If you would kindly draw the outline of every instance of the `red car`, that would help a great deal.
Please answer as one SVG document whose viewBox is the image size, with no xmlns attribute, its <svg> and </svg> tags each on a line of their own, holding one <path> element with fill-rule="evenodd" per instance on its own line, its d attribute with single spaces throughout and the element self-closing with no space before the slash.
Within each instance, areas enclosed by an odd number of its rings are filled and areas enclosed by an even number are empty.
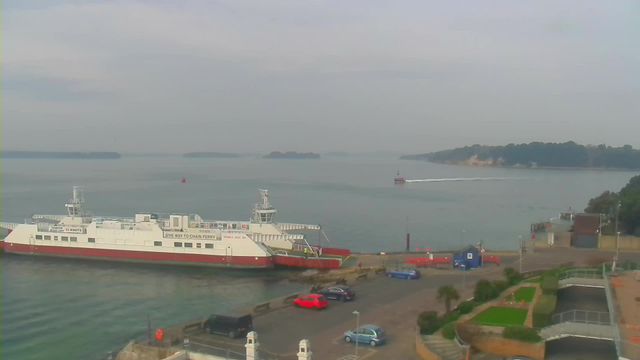
<svg viewBox="0 0 640 360">
<path fill-rule="evenodd" d="M 315 294 L 311 294 L 295 299 L 292 304 L 296 307 L 316 308 L 317 310 L 328 307 L 328 300 L 323 295 Z"/>
</svg>

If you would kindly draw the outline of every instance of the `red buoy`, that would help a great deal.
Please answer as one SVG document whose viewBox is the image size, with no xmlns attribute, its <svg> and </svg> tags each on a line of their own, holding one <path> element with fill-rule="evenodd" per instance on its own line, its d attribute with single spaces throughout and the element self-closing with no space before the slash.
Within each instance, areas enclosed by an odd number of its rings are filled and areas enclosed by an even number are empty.
<svg viewBox="0 0 640 360">
<path fill-rule="evenodd" d="M 187 182 L 186 181 L 186 178 L 182 178 L 181 181 L 183 183 Z"/>
</svg>

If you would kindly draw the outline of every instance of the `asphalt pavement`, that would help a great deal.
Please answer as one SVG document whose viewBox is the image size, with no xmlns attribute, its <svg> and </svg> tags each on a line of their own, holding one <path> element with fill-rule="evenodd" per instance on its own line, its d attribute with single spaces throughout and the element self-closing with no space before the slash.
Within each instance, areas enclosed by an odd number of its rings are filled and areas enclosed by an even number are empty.
<svg viewBox="0 0 640 360">
<path fill-rule="evenodd" d="M 254 329 L 258 334 L 261 348 L 273 354 L 281 354 L 282 359 L 295 358 L 299 341 L 303 339 L 310 340 L 314 357 L 329 360 L 351 360 L 355 354 L 355 344 L 346 344 L 343 340 L 343 333 L 356 327 L 356 321 L 361 325 L 374 323 L 384 328 L 388 335 L 388 344 L 373 348 L 366 345 L 359 345 L 359 360 L 366 359 L 404 360 L 419 359 L 415 353 L 415 332 L 417 315 L 422 311 L 433 310 L 444 312 L 444 306 L 436 301 L 435 296 L 439 286 L 451 284 L 461 290 L 462 280 L 462 271 L 424 271 L 430 273 L 418 280 L 393 279 L 384 277 L 377 278 L 354 285 L 350 284 L 357 293 L 356 298 L 350 302 L 331 301 L 328 308 L 320 311 L 302 308 L 289 307 L 259 316 L 254 318 Z M 576 265 L 583 265 L 586 260 L 595 257 L 605 257 L 613 254 L 592 250 L 555 249 L 551 250 L 538 250 L 534 253 L 526 253 L 522 265 L 522 271 L 538 270 L 553 267 L 571 261 Z M 481 271 L 475 270 L 466 273 L 466 290 L 462 295 L 462 300 L 472 296 L 473 287 L 478 278 L 494 279 L 502 277 L 502 269 L 509 266 L 519 269 L 519 256 L 501 256 L 501 266 L 489 265 Z M 196 340 L 219 347 L 230 340 L 219 336 L 205 335 Z M 640 260 L 640 253 L 620 253 L 622 261 L 627 259 Z M 239 348 L 245 343 L 245 339 L 236 339 L 234 348 Z M 360 313 L 359 319 L 353 314 L 354 310 Z"/>
</svg>

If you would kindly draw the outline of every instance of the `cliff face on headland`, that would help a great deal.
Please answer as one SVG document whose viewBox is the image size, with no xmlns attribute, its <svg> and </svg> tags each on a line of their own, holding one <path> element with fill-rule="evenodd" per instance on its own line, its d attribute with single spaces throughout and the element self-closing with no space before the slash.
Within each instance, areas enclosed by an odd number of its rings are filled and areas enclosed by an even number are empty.
<svg viewBox="0 0 640 360">
<path fill-rule="evenodd" d="M 534 168 L 539 167 L 617 169 L 624 169 L 635 170 L 640 169 L 640 150 L 633 149 L 630 145 L 616 148 L 604 145 L 579 145 L 574 142 L 558 143 L 549 143 L 533 142 L 529 144 L 511 144 L 504 146 L 487 146 L 477 145 L 423 154 L 403 156 L 399 159 L 425 161 L 446 164 L 485 166 L 520 167 Z"/>
<path fill-rule="evenodd" d="M 275 151 L 263 157 L 270 159 L 320 159 L 320 155 L 315 153 L 300 153 L 289 151 L 284 153 Z"/>
<path fill-rule="evenodd" d="M 24 151 L 12 151 L 9 150 L 5 151 L 0 151 L 0 157 L 5 158 L 28 159 L 118 159 L 122 157 L 118 152 L 58 152 Z"/>
</svg>

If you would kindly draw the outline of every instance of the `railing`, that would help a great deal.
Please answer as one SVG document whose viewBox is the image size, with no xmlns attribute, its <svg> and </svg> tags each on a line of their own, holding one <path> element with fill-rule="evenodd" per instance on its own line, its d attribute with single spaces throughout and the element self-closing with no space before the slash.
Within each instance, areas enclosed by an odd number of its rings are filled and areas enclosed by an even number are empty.
<svg viewBox="0 0 640 360">
<path fill-rule="evenodd" d="M 568 270 L 563 272 L 558 275 L 558 280 L 561 280 L 571 278 L 599 279 L 603 279 L 603 271 L 599 269 L 574 269 Z"/>
<path fill-rule="evenodd" d="M 211 355 L 224 359 L 241 360 L 246 360 L 250 358 L 246 354 L 230 350 L 229 348 L 222 348 L 216 347 L 206 344 L 189 341 L 188 343 L 185 343 L 185 349 L 190 353 L 198 353 L 202 354 Z M 257 358 L 254 360 L 258 360 Z"/>
<path fill-rule="evenodd" d="M 296 353 L 282 354 L 273 353 L 265 349 L 261 348 L 258 349 L 258 356 L 254 357 L 238 351 L 234 351 L 228 348 L 223 348 L 197 342 L 189 341 L 185 343 L 184 349 L 191 353 L 195 353 L 215 356 L 222 359 L 237 360 L 298 360 Z M 244 346 L 244 344 L 239 344 L 239 348 Z"/>
<path fill-rule="evenodd" d="M 553 315 L 552 318 L 552 324 L 558 324 L 568 322 L 583 323 L 588 324 L 607 325 L 611 325 L 611 320 L 610 313 L 594 311 L 578 310 L 572 310 L 561 313 Z"/>
<path fill-rule="evenodd" d="M 610 324 L 613 328 L 617 353 L 618 357 L 622 357 L 623 349 L 621 345 L 621 340 L 620 331 L 618 325 L 618 315 L 615 308 L 614 304 L 614 300 L 612 294 L 611 283 L 606 273 L 606 268 L 604 263 L 603 265 L 602 273 L 603 275 L 605 292 L 607 300 L 608 309 L 610 316 Z"/>
</svg>

